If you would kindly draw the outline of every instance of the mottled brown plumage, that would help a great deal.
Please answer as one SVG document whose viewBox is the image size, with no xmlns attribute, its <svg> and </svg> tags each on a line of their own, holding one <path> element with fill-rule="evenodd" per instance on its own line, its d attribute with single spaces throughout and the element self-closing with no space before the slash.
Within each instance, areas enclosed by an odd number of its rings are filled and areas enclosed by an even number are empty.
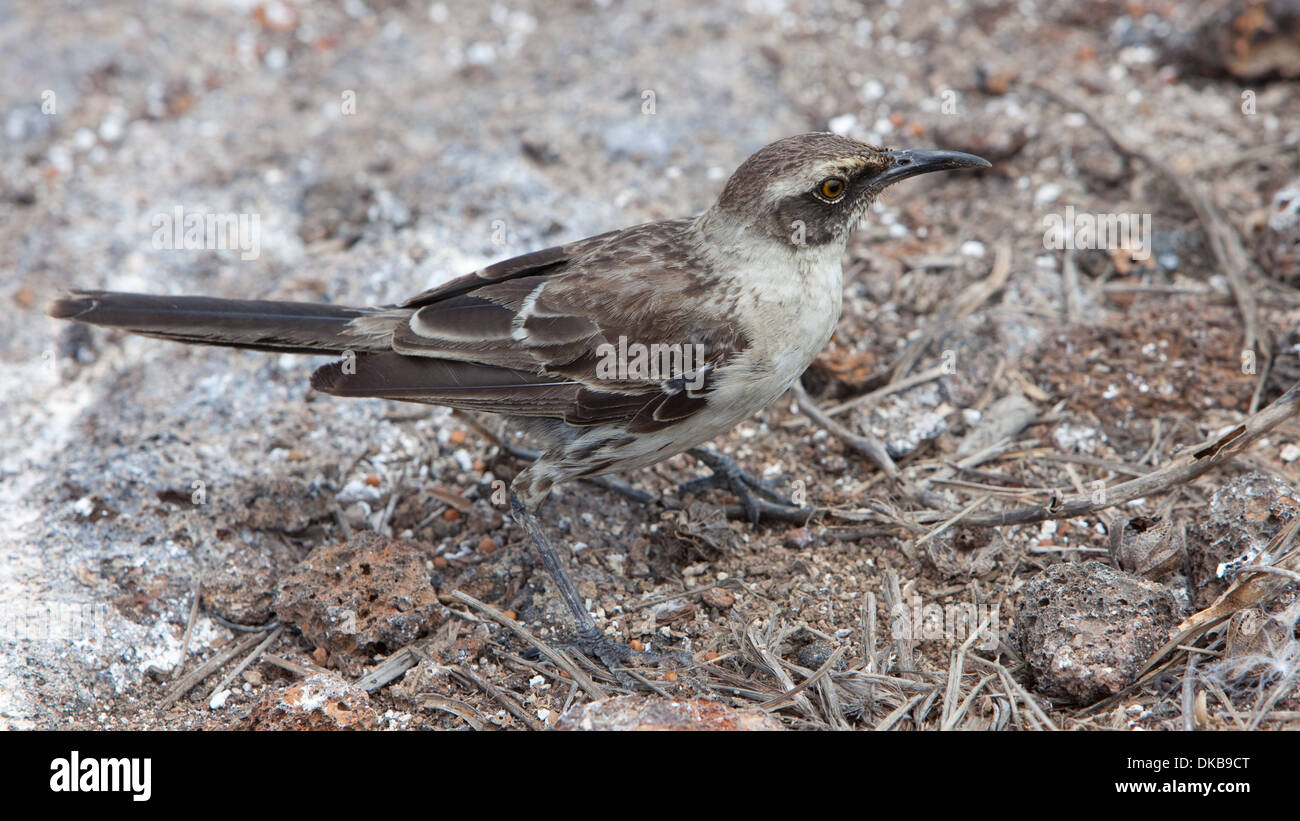
<svg viewBox="0 0 1300 821">
<path fill-rule="evenodd" d="M 652 464 L 714 438 L 783 394 L 828 340 L 841 312 L 842 256 L 848 234 L 883 187 L 913 174 L 989 163 L 957 152 L 891 151 L 832 134 L 804 134 L 776 142 L 753 155 L 730 178 L 713 207 L 696 217 L 640 225 L 505 260 L 417 295 L 398 305 L 371 308 L 79 291 L 50 305 L 50 315 L 178 341 L 297 353 L 343 354 L 345 359 L 317 370 L 311 384 L 327 394 L 423 402 L 528 419 L 543 441 L 543 455 L 515 478 L 516 516 L 530 533 L 586 636 L 595 630 L 532 515 L 557 482 Z M 656 347 L 668 372 L 621 366 L 611 372 L 611 350 L 626 361 L 639 345 Z"/>
</svg>

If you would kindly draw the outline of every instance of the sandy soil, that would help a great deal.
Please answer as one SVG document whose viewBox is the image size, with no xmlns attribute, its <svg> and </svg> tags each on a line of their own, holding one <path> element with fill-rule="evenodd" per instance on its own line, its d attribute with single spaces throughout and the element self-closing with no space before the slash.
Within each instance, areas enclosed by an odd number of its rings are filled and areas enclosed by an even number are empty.
<svg viewBox="0 0 1300 821">
<path fill-rule="evenodd" d="M 1296 727 L 1297 606 L 1283 579 L 1194 640 L 1210 652 L 1129 685 L 1179 621 L 1212 604 L 1235 580 L 1219 566 L 1287 552 L 1300 496 L 1300 428 L 1293 414 L 1191 482 L 1065 518 L 999 527 L 977 523 L 982 514 L 1090 495 L 1166 467 L 1279 398 L 1300 376 L 1300 193 L 1300 111 L 1300 25 L 1282 3 L 1044 2 L 847 3 L 756 0 L 718 4 L 492 3 L 142 3 L 107 0 L 70 15 L 38 1 L 9 6 L 0 39 L 7 82 L 0 89 L 0 389 L 5 397 L 0 466 L 0 726 L 19 728 L 284 727 L 477 728 L 554 726 L 571 707 L 624 689 L 601 670 L 564 671 L 536 647 L 563 648 L 569 625 L 548 578 L 491 494 L 520 467 L 475 422 L 440 409 L 313 396 L 306 379 L 319 360 L 178 346 L 69 326 L 44 317 L 43 306 L 68 286 L 372 304 L 394 301 L 496 259 L 630 224 L 702 211 L 749 152 L 789 133 L 827 129 L 892 145 L 970 150 L 994 161 L 988 173 L 921 177 L 890 191 L 849 244 L 844 315 L 834 340 L 802 380 L 819 409 L 878 393 L 832 416 L 843 427 L 830 432 L 788 396 L 714 444 L 749 469 L 803 493 L 820 511 L 810 523 L 727 521 L 721 491 L 681 506 L 639 504 L 589 484 L 563 488 L 544 511 L 582 593 L 614 637 L 691 655 L 692 664 L 640 667 L 636 698 L 570 714 L 566 726 L 627 726 L 630 715 L 734 727 L 1047 728 Z M 1050 247 L 1050 222 L 1067 214 L 1148 215 L 1150 254 Z M 257 248 L 159 248 L 158 229 L 177 211 L 255 216 Z M 705 472 L 686 455 L 623 479 L 674 503 L 676 483 Z M 885 441 L 902 473 L 892 481 L 843 433 Z M 646 708 L 644 698 L 700 701 L 686 713 Z M 1122 606 L 1070 598 L 1083 588 L 1126 599 Z M 988 618 L 990 635 L 972 634 L 957 617 Z M 1054 606 L 1025 609 L 1026 588 Z"/>
</svg>

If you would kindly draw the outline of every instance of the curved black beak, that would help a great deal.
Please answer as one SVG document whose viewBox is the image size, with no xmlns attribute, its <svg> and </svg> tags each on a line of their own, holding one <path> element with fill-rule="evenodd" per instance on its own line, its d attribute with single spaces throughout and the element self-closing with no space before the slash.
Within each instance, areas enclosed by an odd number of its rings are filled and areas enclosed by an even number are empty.
<svg viewBox="0 0 1300 821">
<path fill-rule="evenodd" d="M 872 180 L 872 187 L 883 187 L 913 176 L 925 173 L 971 167 L 992 167 L 990 162 L 978 156 L 962 152 L 941 150 L 896 150 L 885 152 L 891 165 Z"/>
</svg>

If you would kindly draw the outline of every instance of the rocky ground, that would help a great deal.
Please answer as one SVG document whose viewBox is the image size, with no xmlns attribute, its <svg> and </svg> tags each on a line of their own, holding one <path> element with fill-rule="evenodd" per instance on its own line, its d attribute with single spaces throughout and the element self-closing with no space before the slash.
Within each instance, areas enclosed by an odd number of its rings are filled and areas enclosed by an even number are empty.
<svg viewBox="0 0 1300 821">
<path fill-rule="evenodd" d="M 1300 482 L 1300 429 L 1289 388 L 1300 376 L 1300 19 L 1286 2 L 851 2 L 614 3 L 194 2 L 105 3 L 1 5 L 0 387 L 6 400 L 0 462 L 0 725 L 18 728 L 291 727 L 428 728 L 707 726 L 726 728 L 1224 728 L 1297 726 L 1300 605 L 1284 574 L 1253 576 L 1237 568 L 1276 561 L 1293 570 Z M 891 190 L 849 244 L 845 312 L 835 339 L 803 379 L 812 408 L 789 395 L 715 444 L 748 468 L 803 493 L 819 512 L 809 523 L 727 521 L 723 492 L 677 503 L 675 484 L 704 472 L 686 455 L 622 478 L 666 500 L 647 506 L 586 484 L 563 488 L 544 511 L 582 593 L 612 635 L 638 645 L 686 652 L 693 663 L 639 667 L 636 692 L 562 655 L 569 623 L 548 579 L 491 492 L 523 464 L 498 448 L 499 423 L 432 408 L 315 396 L 306 381 L 319 360 L 172 345 L 54 322 L 42 308 L 67 287 L 377 304 L 391 302 L 500 258 L 622 226 L 703 210 L 736 164 L 773 138 L 825 129 L 895 146 L 957 148 L 990 158 L 990 172 L 923 176 Z M 1148 253 L 1052 246 L 1051 221 L 1078 213 L 1149 215 Z M 168 247 L 177 211 L 257 219 L 242 248 Z M 885 442 L 900 471 L 892 478 L 861 453 L 862 436 Z M 993 526 L 994 513 L 1027 508 L 1017 524 Z M 1176 474 L 1182 464 L 1210 460 L 1200 476 Z"/>
</svg>

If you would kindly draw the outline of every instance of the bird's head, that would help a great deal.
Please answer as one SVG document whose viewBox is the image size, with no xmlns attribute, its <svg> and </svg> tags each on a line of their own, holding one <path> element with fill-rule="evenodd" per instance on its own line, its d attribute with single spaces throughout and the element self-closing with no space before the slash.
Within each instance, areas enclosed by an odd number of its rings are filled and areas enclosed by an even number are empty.
<svg viewBox="0 0 1300 821">
<path fill-rule="evenodd" d="M 759 231 L 792 245 L 822 246 L 846 241 L 847 235 L 882 189 L 896 182 L 923 173 L 968 167 L 991 167 L 989 162 L 974 155 L 952 151 L 926 150 L 890 150 L 831 133 L 807 133 L 779 140 L 754 153 L 734 172 L 708 216 L 737 228 Z"/>
</svg>

